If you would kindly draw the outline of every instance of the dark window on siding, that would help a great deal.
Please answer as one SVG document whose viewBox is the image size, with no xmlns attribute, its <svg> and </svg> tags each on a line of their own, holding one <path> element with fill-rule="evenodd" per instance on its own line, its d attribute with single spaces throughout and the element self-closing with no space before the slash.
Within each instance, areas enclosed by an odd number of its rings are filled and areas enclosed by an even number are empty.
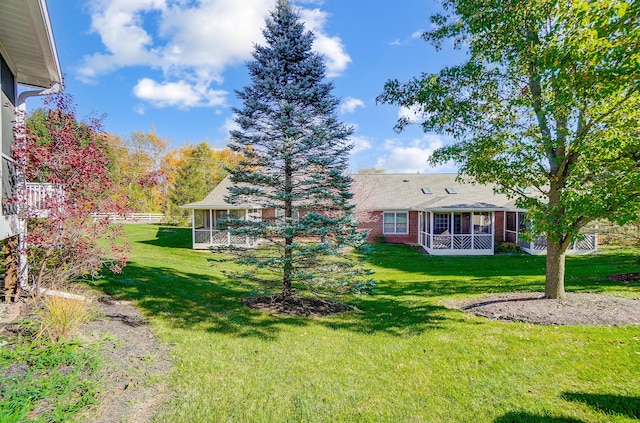
<svg viewBox="0 0 640 423">
<path fill-rule="evenodd" d="M 16 98 L 16 88 L 15 79 L 9 67 L 4 58 L 0 54 L 0 74 L 1 80 L 2 90 L 12 104 L 15 106 Z"/>
</svg>

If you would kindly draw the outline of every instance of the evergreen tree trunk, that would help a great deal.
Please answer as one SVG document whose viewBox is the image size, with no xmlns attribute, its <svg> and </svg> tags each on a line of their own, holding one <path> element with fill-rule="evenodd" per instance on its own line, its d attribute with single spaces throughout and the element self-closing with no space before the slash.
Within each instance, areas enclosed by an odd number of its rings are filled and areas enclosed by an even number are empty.
<svg viewBox="0 0 640 423">
<path fill-rule="evenodd" d="M 564 297 L 565 292 L 564 287 L 565 265 L 565 260 L 567 245 L 563 242 L 556 242 L 548 238 L 547 243 L 546 270 L 545 298 L 554 299 L 559 299 Z"/>
<path fill-rule="evenodd" d="M 284 258 L 285 260 L 283 267 L 283 282 L 281 296 L 282 294 L 283 299 L 289 298 L 292 294 L 292 280 L 293 266 L 292 257 L 293 249 L 292 251 L 293 237 L 286 237 L 285 242 Z"/>
</svg>

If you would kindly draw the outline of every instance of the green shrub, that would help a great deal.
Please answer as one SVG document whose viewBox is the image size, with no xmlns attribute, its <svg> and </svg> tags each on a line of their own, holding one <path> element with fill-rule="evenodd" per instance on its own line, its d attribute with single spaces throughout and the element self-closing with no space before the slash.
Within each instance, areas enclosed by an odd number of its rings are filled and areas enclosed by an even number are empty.
<svg viewBox="0 0 640 423">
<path fill-rule="evenodd" d="M 374 242 L 377 243 L 381 244 L 382 243 L 386 243 L 387 239 L 386 236 L 385 236 L 381 234 L 378 234 L 374 236 Z"/>
<path fill-rule="evenodd" d="M 497 243 L 495 246 L 495 253 L 498 254 L 517 254 L 522 253 L 522 251 L 520 247 L 516 244 L 512 242 L 500 242 L 502 243 Z"/>
</svg>

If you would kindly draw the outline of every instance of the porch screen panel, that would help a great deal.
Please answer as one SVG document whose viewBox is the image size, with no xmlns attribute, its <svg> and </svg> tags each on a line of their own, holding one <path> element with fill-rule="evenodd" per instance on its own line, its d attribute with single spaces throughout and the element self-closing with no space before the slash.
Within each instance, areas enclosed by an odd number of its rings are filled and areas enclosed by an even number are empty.
<svg viewBox="0 0 640 423">
<path fill-rule="evenodd" d="M 515 232 L 517 230 L 516 217 L 516 212 L 506 212 L 506 230 Z"/>
<path fill-rule="evenodd" d="M 470 223 L 471 217 L 471 213 L 454 213 L 454 234 L 471 234 L 471 227 Z"/>
<path fill-rule="evenodd" d="M 205 227 L 205 213 L 207 213 L 208 215 L 209 210 L 196 210 L 198 209 L 194 210 L 194 228 L 199 229 L 201 229 Z"/>
<path fill-rule="evenodd" d="M 492 221 L 490 212 L 474 212 L 473 223 L 474 234 L 492 234 Z"/>
</svg>

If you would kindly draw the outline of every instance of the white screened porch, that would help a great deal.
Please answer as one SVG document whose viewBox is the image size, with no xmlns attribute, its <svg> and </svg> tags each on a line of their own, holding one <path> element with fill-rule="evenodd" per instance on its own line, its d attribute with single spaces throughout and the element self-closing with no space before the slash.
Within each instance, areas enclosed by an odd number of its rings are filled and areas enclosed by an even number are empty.
<svg viewBox="0 0 640 423">
<path fill-rule="evenodd" d="M 260 220 L 262 216 L 261 209 L 192 209 L 192 229 L 193 249 L 207 249 L 211 247 L 228 245 L 226 246 L 252 247 L 258 244 L 258 239 L 249 236 L 232 234 L 229 230 L 223 229 L 221 223 L 229 217 L 247 220 Z"/>
<path fill-rule="evenodd" d="M 505 241 L 513 243 L 517 245 L 525 252 L 529 254 L 536 255 L 546 254 L 546 248 L 547 246 L 545 237 L 539 236 L 532 240 L 524 239 L 521 234 L 525 232 L 529 223 L 526 217 L 526 213 L 521 211 L 507 211 L 505 214 L 504 237 Z M 567 254 L 580 254 L 591 253 L 597 250 L 598 243 L 597 226 L 589 227 L 584 230 L 580 239 L 574 240 L 567 249 Z"/>
<path fill-rule="evenodd" d="M 436 255 L 494 255 L 495 225 L 494 211 L 457 211 L 437 210 L 419 212 L 418 218 L 419 230 L 418 242 L 429 254 Z"/>
</svg>

